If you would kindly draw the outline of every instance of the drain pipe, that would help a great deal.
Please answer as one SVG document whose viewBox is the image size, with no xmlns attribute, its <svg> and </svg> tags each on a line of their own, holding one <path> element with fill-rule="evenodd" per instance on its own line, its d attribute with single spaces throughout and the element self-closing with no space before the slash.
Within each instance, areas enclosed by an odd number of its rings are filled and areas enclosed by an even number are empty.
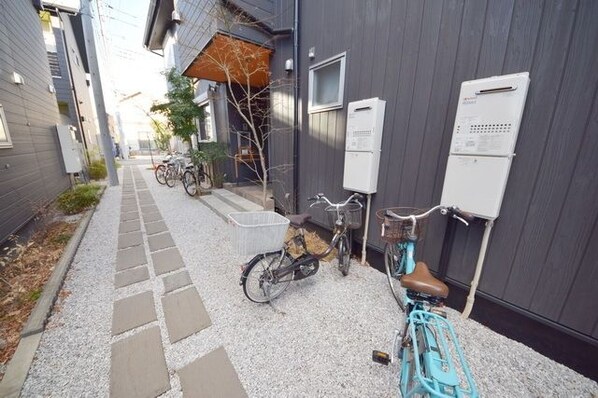
<svg viewBox="0 0 598 398">
<path fill-rule="evenodd" d="M 472 279 L 470 290 L 467 299 L 465 307 L 461 315 L 463 319 L 467 319 L 471 313 L 475 299 L 475 295 L 478 285 L 481 274 L 489 240 L 491 231 L 494 224 L 494 220 L 488 220 L 485 225 L 485 228 L 477 262 L 473 280 Z"/>
<path fill-rule="evenodd" d="M 364 233 L 362 241 L 362 250 L 361 265 L 365 265 L 366 261 L 367 243 L 368 234 L 369 226 L 369 222 L 371 207 L 371 194 L 368 194 L 367 196 L 366 215 Z"/>
<path fill-rule="evenodd" d="M 299 0 L 294 0 L 294 11 L 293 34 L 293 41 L 294 79 L 293 95 L 294 99 L 293 130 L 293 175 L 294 213 L 298 214 L 298 205 L 299 197 L 298 193 L 299 183 L 299 169 L 298 171 L 299 154 L 299 82 L 300 65 L 299 54 Z"/>
</svg>

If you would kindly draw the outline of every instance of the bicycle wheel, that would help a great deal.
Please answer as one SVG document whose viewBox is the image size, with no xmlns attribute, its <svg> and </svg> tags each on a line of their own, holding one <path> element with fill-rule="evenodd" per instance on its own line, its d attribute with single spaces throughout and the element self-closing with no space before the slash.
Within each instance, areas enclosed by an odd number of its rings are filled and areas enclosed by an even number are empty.
<svg viewBox="0 0 598 398">
<path fill-rule="evenodd" d="M 350 257 L 351 253 L 350 248 L 348 244 L 348 240 L 346 235 L 344 235 L 339 239 L 338 246 L 338 262 L 339 262 L 338 266 L 343 276 L 347 276 L 349 273 L 350 261 Z"/>
<path fill-rule="evenodd" d="M 170 167 L 169 166 L 166 170 L 165 175 L 165 181 L 167 186 L 171 188 L 174 187 L 177 178 L 176 173 L 174 169 Z"/>
<path fill-rule="evenodd" d="M 165 174 L 166 168 L 166 166 L 162 164 L 160 164 L 155 170 L 155 177 L 158 183 L 162 185 L 166 184 Z"/>
<path fill-rule="evenodd" d="M 385 247 L 385 252 L 384 256 L 385 262 L 385 268 L 387 277 L 391 291 L 400 308 L 404 311 L 404 304 L 401 295 L 400 279 L 404 272 L 404 250 L 400 248 L 400 244 L 392 243 L 387 243 Z"/>
<path fill-rule="evenodd" d="M 197 180 L 195 175 L 192 171 L 188 170 L 183 174 L 183 185 L 186 192 L 189 196 L 195 196 L 197 193 Z"/>
<path fill-rule="evenodd" d="M 263 255 L 258 255 L 250 262 L 247 270 L 245 271 L 242 284 L 244 293 L 249 300 L 258 303 L 265 303 L 281 295 L 286 289 L 292 280 L 294 273 L 284 276 L 282 280 L 274 280 L 272 276 L 272 271 L 293 265 L 292 264 L 293 260 L 286 252 L 281 262 L 280 259 L 280 252 L 276 252 Z"/>
<path fill-rule="evenodd" d="M 200 171 L 199 176 L 199 182 L 200 188 L 206 190 L 212 188 L 212 180 L 209 174 Z"/>
</svg>

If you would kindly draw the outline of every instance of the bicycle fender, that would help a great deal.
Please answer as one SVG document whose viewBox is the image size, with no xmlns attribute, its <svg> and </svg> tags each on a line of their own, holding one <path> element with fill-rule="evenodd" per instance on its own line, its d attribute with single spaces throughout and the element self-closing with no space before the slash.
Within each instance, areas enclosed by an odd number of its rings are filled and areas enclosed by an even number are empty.
<svg viewBox="0 0 598 398">
<path fill-rule="evenodd" d="M 250 271 L 256 263 L 266 256 L 273 254 L 276 254 L 281 252 L 279 251 L 272 251 L 274 252 L 261 253 L 257 255 L 256 255 L 250 260 L 242 266 L 242 274 L 240 280 L 239 285 L 242 285 L 244 280 L 247 279 L 248 275 Z"/>
</svg>

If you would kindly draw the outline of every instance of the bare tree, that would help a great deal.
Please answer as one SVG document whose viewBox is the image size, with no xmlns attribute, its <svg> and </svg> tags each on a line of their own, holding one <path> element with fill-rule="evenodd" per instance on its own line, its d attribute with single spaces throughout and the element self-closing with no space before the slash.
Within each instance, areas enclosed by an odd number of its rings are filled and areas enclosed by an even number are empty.
<svg viewBox="0 0 598 398">
<path fill-rule="evenodd" d="M 220 4 L 216 2 L 209 14 L 206 25 L 199 28 L 209 31 L 212 23 L 218 23 L 225 28 L 220 30 L 213 39 L 211 47 L 202 53 L 201 67 L 221 75 L 228 89 L 227 99 L 243 121 L 249 131 L 249 136 L 244 135 L 243 139 L 248 139 L 256 151 L 257 163 L 242 157 L 236 158 L 250 169 L 262 187 L 262 203 L 266 207 L 268 182 L 274 168 L 284 172 L 293 167 L 289 164 L 277 165 L 269 164 L 266 151 L 268 141 L 273 133 L 283 134 L 292 132 L 292 126 L 272 127 L 272 109 L 276 109 L 276 104 L 271 101 L 271 92 L 290 86 L 291 81 L 287 79 L 272 80 L 269 68 L 269 57 L 271 50 L 266 43 L 260 45 L 240 39 L 234 34 L 247 29 L 264 30 L 264 21 L 255 21 L 241 10 Z M 233 131 L 241 139 L 241 131 Z"/>
</svg>

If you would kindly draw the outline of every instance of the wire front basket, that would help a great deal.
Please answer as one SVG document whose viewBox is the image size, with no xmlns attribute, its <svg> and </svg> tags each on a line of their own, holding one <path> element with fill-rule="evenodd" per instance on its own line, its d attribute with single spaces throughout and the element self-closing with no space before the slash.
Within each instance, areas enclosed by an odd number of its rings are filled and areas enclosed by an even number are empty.
<svg viewBox="0 0 598 398">
<path fill-rule="evenodd" d="M 359 229 L 362 225 L 362 206 L 357 203 L 349 203 L 337 209 L 337 208 L 333 206 L 329 206 L 324 209 L 327 215 L 329 226 L 334 227 L 340 215 L 341 219 L 345 224 L 348 229 Z"/>
<path fill-rule="evenodd" d="M 395 207 L 382 209 L 376 211 L 376 217 L 381 227 L 381 239 L 390 243 L 394 243 L 408 240 L 408 239 L 412 232 L 412 228 L 413 224 L 411 220 L 399 220 L 386 215 L 386 211 L 389 210 L 400 216 L 418 215 L 423 213 L 427 210 L 405 207 Z M 415 231 L 415 234 L 419 240 L 423 238 L 428 218 L 427 218 L 417 220 Z"/>
</svg>

